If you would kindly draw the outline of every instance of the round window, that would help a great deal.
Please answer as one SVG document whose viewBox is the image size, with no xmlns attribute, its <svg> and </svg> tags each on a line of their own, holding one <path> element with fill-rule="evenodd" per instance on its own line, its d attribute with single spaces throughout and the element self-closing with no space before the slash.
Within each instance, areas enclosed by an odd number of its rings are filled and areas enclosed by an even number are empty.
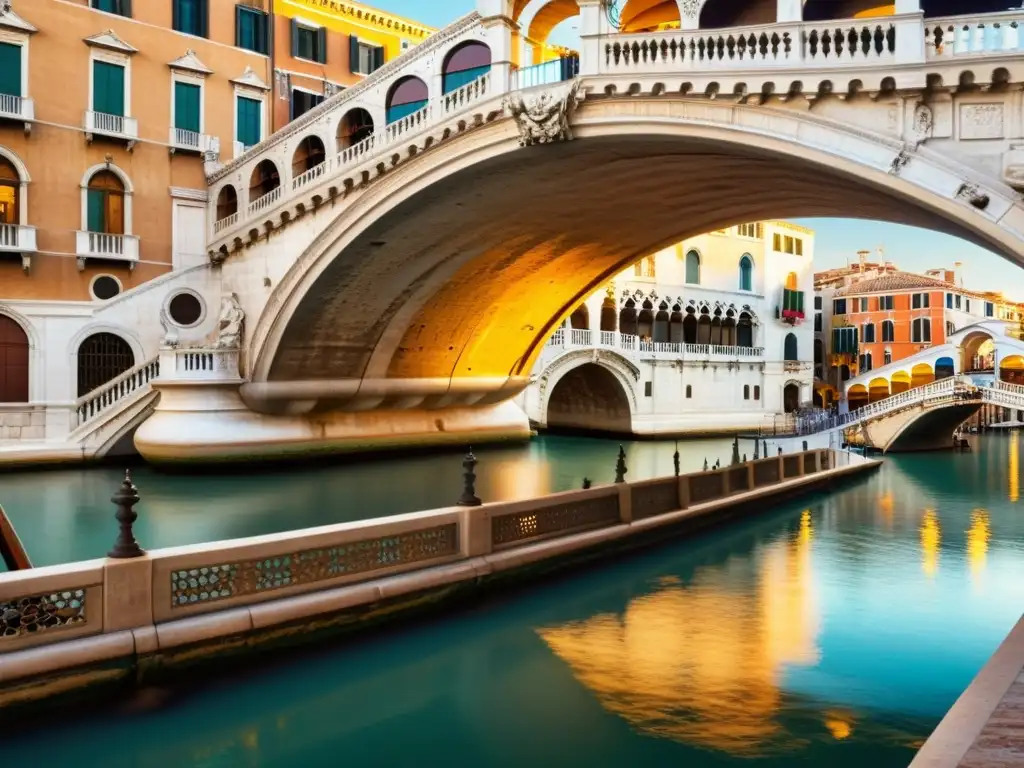
<svg viewBox="0 0 1024 768">
<path fill-rule="evenodd" d="M 91 291 L 94 297 L 99 300 L 108 300 L 118 295 L 121 291 L 121 285 L 117 279 L 108 275 L 99 275 L 93 281 L 91 287 Z"/>
<path fill-rule="evenodd" d="M 181 292 L 172 297 L 168 305 L 168 313 L 172 321 L 177 325 L 186 327 L 195 325 L 201 320 L 203 313 L 203 307 L 199 298 L 191 292 Z"/>
</svg>

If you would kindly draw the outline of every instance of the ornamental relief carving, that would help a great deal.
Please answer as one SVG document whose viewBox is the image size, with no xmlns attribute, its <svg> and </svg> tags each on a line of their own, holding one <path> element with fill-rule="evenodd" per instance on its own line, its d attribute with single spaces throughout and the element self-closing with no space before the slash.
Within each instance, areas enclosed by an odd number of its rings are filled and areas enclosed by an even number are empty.
<svg viewBox="0 0 1024 768">
<path fill-rule="evenodd" d="M 583 95 L 580 91 L 580 80 L 575 80 L 566 88 L 545 91 L 536 96 L 525 98 L 519 91 L 504 98 L 503 107 L 516 121 L 520 135 L 520 147 L 564 141 L 571 141 L 573 137 L 570 124 L 570 118 L 577 105 L 582 101 Z"/>
<path fill-rule="evenodd" d="M 988 103 L 984 104 L 960 104 L 960 138 L 964 140 L 975 140 L 1000 139 L 1004 137 L 1004 107 L 1002 103 Z"/>
<path fill-rule="evenodd" d="M 629 361 L 612 352 L 594 349 L 571 352 L 555 360 L 541 375 L 539 385 L 540 404 L 542 411 L 546 412 L 549 386 L 573 369 L 587 363 L 597 364 L 614 374 L 628 395 L 632 411 L 637 407 L 634 383 L 640 380 L 640 370 Z"/>
</svg>

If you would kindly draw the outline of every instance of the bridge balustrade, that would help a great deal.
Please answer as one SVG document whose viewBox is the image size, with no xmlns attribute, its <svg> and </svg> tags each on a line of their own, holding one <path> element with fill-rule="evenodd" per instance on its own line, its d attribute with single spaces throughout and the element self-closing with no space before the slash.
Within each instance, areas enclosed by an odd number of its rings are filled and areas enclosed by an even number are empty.
<svg viewBox="0 0 1024 768">
<path fill-rule="evenodd" d="M 559 329 L 550 338 L 545 348 L 557 352 L 567 348 L 584 348 L 597 346 L 603 348 L 614 349 L 642 359 L 687 359 L 700 361 L 723 362 L 764 358 L 764 348 L 675 342 L 657 342 L 643 339 L 635 335 L 604 331 L 595 332 L 588 329 Z M 807 363 L 798 363 L 797 367 L 807 367 Z"/>
</svg>

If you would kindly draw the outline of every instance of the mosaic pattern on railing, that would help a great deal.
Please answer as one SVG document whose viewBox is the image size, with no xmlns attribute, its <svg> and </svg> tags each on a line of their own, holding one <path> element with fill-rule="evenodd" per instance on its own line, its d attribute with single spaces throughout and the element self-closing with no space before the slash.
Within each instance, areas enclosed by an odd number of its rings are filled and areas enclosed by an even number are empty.
<svg viewBox="0 0 1024 768">
<path fill-rule="evenodd" d="M 86 622 L 86 593 L 83 588 L 61 592 L 18 598 L 6 601 L 0 601 L 0 639 L 13 638 L 64 628 Z"/>
<path fill-rule="evenodd" d="M 749 490 L 749 475 L 747 465 L 735 466 L 728 471 L 728 478 L 729 492 L 734 493 Z"/>
<path fill-rule="evenodd" d="M 790 456 L 785 456 L 783 460 L 783 476 L 788 479 L 796 477 L 800 475 L 800 463 L 799 456 L 792 455 Z"/>
<path fill-rule="evenodd" d="M 631 488 L 632 517 L 636 520 L 647 518 L 677 510 L 680 508 L 678 496 L 678 478 L 673 478 L 655 483 Z"/>
<path fill-rule="evenodd" d="M 177 570 L 171 572 L 171 608 L 210 603 L 229 598 L 261 594 L 287 587 L 312 584 L 344 576 L 370 572 L 400 565 L 428 561 L 458 554 L 459 538 L 456 522 L 423 530 L 296 552 L 262 559 Z"/>
<path fill-rule="evenodd" d="M 548 508 L 492 517 L 492 544 L 495 548 L 523 542 L 551 534 L 567 534 L 615 524 L 620 520 L 617 496 L 604 496 L 571 503 L 566 503 Z"/>
<path fill-rule="evenodd" d="M 754 477 L 755 487 L 771 484 L 779 481 L 779 463 L 777 459 L 769 459 L 756 463 L 754 469 Z"/>
<path fill-rule="evenodd" d="M 817 454 L 813 453 L 804 453 L 804 471 L 806 475 L 817 471 Z"/>
<path fill-rule="evenodd" d="M 690 490 L 690 503 L 700 503 L 721 497 L 722 493 L 722 476 L 718 473 L 703 473 L 690 476 L 689 484 Z"/>
</svg>

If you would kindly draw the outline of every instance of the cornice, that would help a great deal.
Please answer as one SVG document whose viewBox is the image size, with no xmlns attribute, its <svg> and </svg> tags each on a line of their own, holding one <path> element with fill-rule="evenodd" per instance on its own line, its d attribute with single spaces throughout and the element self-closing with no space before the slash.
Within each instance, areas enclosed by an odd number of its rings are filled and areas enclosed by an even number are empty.
<svg viewBox="0 0 1024 768">
<path fill-rule="evenodd" d="M 210 175 L 207 180 L 210 185 L 226 177 L 243 165 L 269 148 L 278 145 L 297 133 L 304 130 L 321 117 L 350 99 L 354 99 L 400 71 L 406 64 L 441 48 L 454 38 L 476 25 L 481 20 L 478 12 L 472 11 L 380 68 L 359 83 L 340 92 L 290 123 L 267 139 Z"/>
</svg>

